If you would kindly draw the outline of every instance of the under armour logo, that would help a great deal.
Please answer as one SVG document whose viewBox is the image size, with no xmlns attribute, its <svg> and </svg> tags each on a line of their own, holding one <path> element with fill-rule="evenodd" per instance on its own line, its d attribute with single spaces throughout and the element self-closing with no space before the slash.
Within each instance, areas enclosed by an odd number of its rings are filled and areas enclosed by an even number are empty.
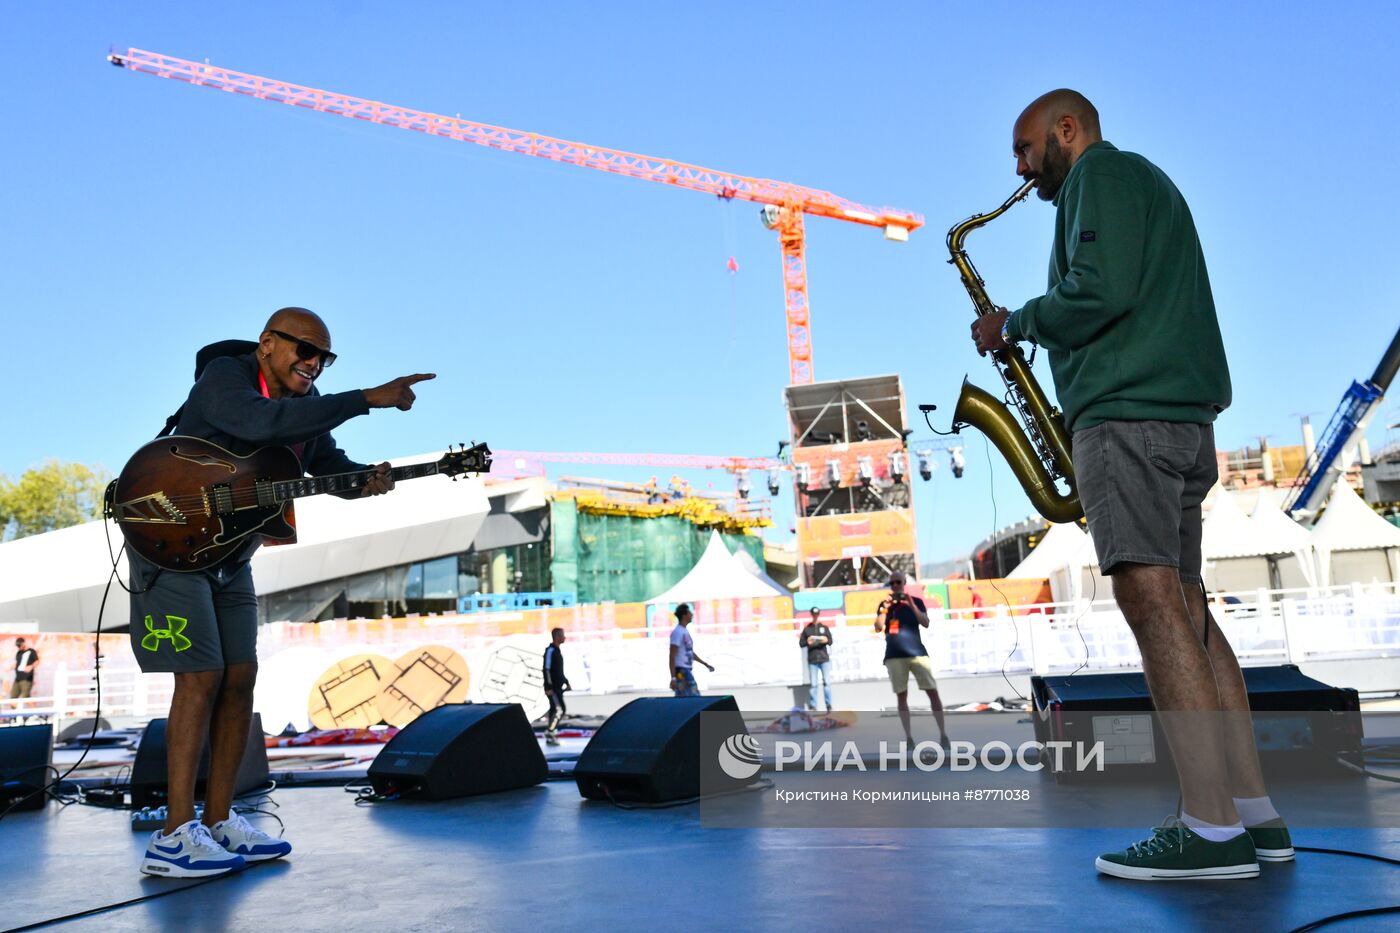
<svg viewBox="0 0 1400 933">
<path fill-rule="evenodd" d="M 160 641 L 167 638 L 171 641 L 176 652 L 181 652 L 191 647 L 192 641 L 182 633 L 188 625 L 188 620 L 184 618 L 165 615 L 168 628 L 160 629 L 156 628 L 152 616 L 147 614 L 144 621 L 148 632 L 142 639 L 141 644 L 143 649 L 154 652 L 158 650 Z"/>
</svg>

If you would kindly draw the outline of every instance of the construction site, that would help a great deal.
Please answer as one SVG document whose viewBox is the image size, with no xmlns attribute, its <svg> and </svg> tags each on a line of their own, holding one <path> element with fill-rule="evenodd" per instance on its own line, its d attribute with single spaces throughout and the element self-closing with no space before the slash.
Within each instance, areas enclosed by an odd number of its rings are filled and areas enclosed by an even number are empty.
<svg viewBox="0 0 1400 933">
<path fill-rule="evenodd" d="M 230 814 L 246 811 L 260 827 L 280 796 L 296 802 L 280 812 L 308 840 L 302 879 L 264 869 L 206 891 L 227 917 L 211 929 L 271 925 L 268 902 L 233 885 L 317 905 L 298 929 L 525 929 L 529 920 L 503 869 L 547 870 L 554 882 L 592 888 L 551 915 L 569 925 L 632 930 L 664 907 L 640 872 L 594 863 L 690 847 L 693 893 L 744 911 L 741 918 L 680 917 L 710 929 L 875 924 L 866 906 L 821 896 L 822 917 L 792 893 L 768 897 L 790 877 L 826 871 L 849 889 L 885 876 L 887 849 L 936 864 L 942 839 L 971 872 L 963 895 L 942 890 L 896 896 L 901 915 L 931 917 L 945 901 L 954 929 L 999 929 L 1039 916 L 1052 929 L 1121 929 L 1119 911 L 1140 910 L 1148 928 L 1213 928 L 1287 917 L 1287 924 L 1400 898 L 1395 875 L 1313 861 L 1285 868 L 1308 893 L 1292 900 L 1280 871 L 1216 913 L 1183 920 L 1181 899 L 1138 900 L 1053 856 L 1098 845 L 1145 807 L 1170 807 L 1178 772 L 1137 626 L 1118 601 L 1070 462 L 1070 432 L 1031 370 L 1042 347 L 1013 342 L 1007 310 L 992 303 L 963 243 L 965 236 L 1027 197 L 1033 178 L 998 209 L 955 226 L 932 274 L 958 279 L 973 299 L 968 322 L 1004 314 L 1002 343 L 980 362 L 959 319 L 966 369 L 994 366 L 1001 383 L 983 391 L 966 379 L 956 404 L 910 396 L 910 371 L 818 378 L 819 283 L 809 293 L 808 238 L 844 221 L 896 251 L 931 235 L 919 211 L 872 205 L 810 187 L 403 106 L 138 48 L 112 49 L 107 72 L 139 87 L 141 115 L 238 101 L 237 123 L 272 120 L 270 132 L 325 134 L 323 145 L 353 151 L 360 138 L 332 116 L 449 158 L 463 142 L 502 154 L 469 166 L 475 185 L 507 185 L 509 170 L 589 185 L 599 172 L 747 206 L 777 242 L 766 261 L 773 320 L 782 318 L 788 368 L 744 383 L 744 410 L 768 406 L 782 430 L 762 451 L 734 444 L 717 405 L 691 450 L 525 450 L 536 435 L 504 436 L 446 453 L 395 450 L 384 464 L 295 477 L 257 473 L 245 488 L 223 475 L 196 495 L 124 489 L 131 468 L 112 480 L 97 519 L 0 542 L 0 636 L 18 647 L 0 699 L 0 871 L 12 884 L 45 892 L 16 915 L 16 929 L 80 922 L 180 925 L 193 915 L 150 888 L 171 878 L 105 880 L 82 913 L 62 854 L 86 834 L 108 839 L 99 849 L 113 860 L 173 837 L 165 827 L 179 800 L 166 767 L 182 660 L 151 671 L 145 655 L 191 648 L 184 616 L 138 610 L 160 577 L 223 573 L 158 559 L 219 524 L 224 547 L 238 512 L 265 511 L 243 559 L 256 583 L 254 718 Z M 1387 394 L 1400 367 L 1400 331 L 1369 320 L 1349 366 L 1357 375 L 1319 431 L 1297 413 L 1298 434 L 1214 451 L 1217 479 L 1191 513 L 1200 517 L 1200 600 L 1242 671 L 1246 708 L 1281 813 L 1286 811 L 1303 853 L 1400 844 L 1400 797 L 1366 778 L 1393 766 L 1400 745 L 1400 421 Z M 612 352 L 606 326 L 591 331 L 574 370 L 531 367 L 529 344 L 480 351 L 467 327 L 422 341 L 513 357 L 520 381 L 554 380 L 561 400 L 549 419 L 625 420 L 626 399 L 601 403 L 580 385 L 634 366 L 639 395 L 705 393 L 684 377 L 685 356 L 722 343 L 722 329 L 659 324 L 655 359 Z M 280 342 L 316 378 L 337 358 L 304 332 L 265 334 L 242 349 L 260 403 L 280 404 L 264 349 Z M 840 781 L 843 761 L 872 771 L 856 794 L 914 796 L 924 808 L 913 818 L 873 807 L 801 809 Z M 956 819 L 918 795 L 981 792 L 1003 779 L 1003 802 L 1023 803 Z M 243 470 L 243 453 L 181 449 L 181 432 L 159 439 L 184 469 Z M 1055 743 L 1097 742 L 1101 774 L 1049 763 Z M 948 501 L 985 503 L 992 520 L 969 532 L 940 522 Z M 1004 860 L 1031 857 L 1018 905 L 1003 902 Z M 340 836 L 331 814 L 351 792 L 373 814 Z M 450 833 L 480 834 L 464 857 L 470 885 L 442 868 L 461 855 Z M 494 403 L 520 389 L 516 382 L 472 385 L 468 398 Z M 822 373 L 849 373 L 838 338 L 822 344 Z M 38 868 L 25 865 L 23 832 L 43 822 Z M 921 655 L 893 649 L 903 605 Z M 363 881 L 360 858 L 382 852 L 384 879 Z M 823 766 L 810 738 L 849 739 Z M 939 769 L 965 754 L 981 757 L 969 776 Z M 352 889 L 375 894 L 364 911 L 340 904 Z M 370 499 L 361 487 L 394 476 L 391 494 Z M 706 365 L 718 382 L 732 375 L 718 350 Z M 649 436 L 643 419 L 627 423 L 623 436 Z M 1077 904 L 1118 905 L 1087 919 Z M 665 816 L 630 811 L 696 805 Z M 290 534 L 272 534 L 272 518 L 287 518 Z"/>
</svg>

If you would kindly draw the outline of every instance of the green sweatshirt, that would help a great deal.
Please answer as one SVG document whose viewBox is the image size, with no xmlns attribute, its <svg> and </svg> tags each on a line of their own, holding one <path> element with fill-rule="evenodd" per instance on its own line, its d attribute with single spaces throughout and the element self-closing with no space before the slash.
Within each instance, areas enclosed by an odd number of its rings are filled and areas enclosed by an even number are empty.
<svg viewBox="0 0 1400 933">
<path fill-rule="evenodd" d="M 1047 349 L 1058 398 L 1070 430 L 1081 430 L 1109 420 L 1156 420 L 1210 424 L 1231 402 L 1230 377 L 1202 251 L 1188 206 L 1171 180 L 1149 160 L 1101 141 L 1090 146 L 1073 165 L 1056 198 L 1056 230 L 1049 272 L 1049 291 L 1013 313 L 1007 328 L 1011 338 L 1034 340 Z"/>
</svg>

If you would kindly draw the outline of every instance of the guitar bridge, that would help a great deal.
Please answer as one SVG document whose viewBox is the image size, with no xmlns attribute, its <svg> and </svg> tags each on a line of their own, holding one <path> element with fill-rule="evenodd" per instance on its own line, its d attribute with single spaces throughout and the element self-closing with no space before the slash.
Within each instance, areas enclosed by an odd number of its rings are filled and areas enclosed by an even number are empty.
<svg viewBox="0 0 1400 933">
<path fill-rule="evenodd" d="M 118 522 L 157 524 L 187 524 L 187 519 L 183 511 L 174 506 L 164 492 L 153 494 L 125 502 L 115 503 L 112 507 L 112 516 Z"/>
</svg>

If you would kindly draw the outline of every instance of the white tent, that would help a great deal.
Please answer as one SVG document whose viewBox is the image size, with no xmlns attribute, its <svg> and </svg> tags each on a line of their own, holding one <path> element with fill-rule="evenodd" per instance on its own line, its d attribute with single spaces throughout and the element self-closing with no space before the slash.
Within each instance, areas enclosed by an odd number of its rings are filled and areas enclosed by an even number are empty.
<svg viewBox="0 0 1400 933">
<path fill-rule="evenodd" d="M 674 603 L 713 599 L 740 598 L 788 595 L 786 590 L 755 575 L 732 556 L 717 530 L 712 534 L 705 551 L 694 567 L 674 586 L 649 600 L 654 603 Z"/>
<path fill-rule="evenodd" d="M 789 590 L 765 572 L 758 564 L 755 558 L 746 550 L 738 547 L 731 555 L 733 560 L 746 572 L 768 584 L 780 593 L 786 594 Z"/>
<path fill-rule="evenodd" d="M 1328 586 L 1334 583 L 1388 581 L 1400 579 L 1400 529 L 1378 516 L 1340 476 L 1332 490 L 1327 508 L 1312 530 L 1310 538 L 1317 560 L 1319 586 Z"/>
<path fill-rule="evenodd" d="M 1009 573 L 1006 577 L 1022 579 L 1047 578 L 1055 571 L 1074 561 L 1084 547 L 1086 535 L 1077 523 L 1051 523 L 1048 530 L 1028 556 Z"/>
<path fill-rule="evenodd" d="M 1068 602 L 1076 600 L 1088 592 L 1094 592 L 1101 597 L 1109 594 L 1108 586 L 1099 587 L 1095 579 L 1097 575 L 1097 557 L 1092 540 L 1076 523 L 1052 523 L 1048 531 L 1028 557 L 1009 573 L 1008 578 L 1046 578 L 1050 581 L 1053 601 Z"/>
<path fill-rule="evenodd" d="M 1243 512 L 1232 493 L 1222 487 L 1217 487 L 1214 498 L 1203 522 L 1202 535 L 1202 555 L 1204 560 L 1213 560 L 1263 557 L 1277 552 L 1277 544 Z"/>
<path fill-rule="evenodd" d="M 1316 585 L 1316 570 L 1308 530 L 1292 519 L 1283 510 L 1277 491 L 1268 487 L 1261 487 L 1250 519 L 1274 545 L 1273 557 L 1277 567 L 1281 584 L 1285 588 L 1303 586 L 1312 587 Z"/>
<path fill-rule="evenodd" d="M 1241 509 L 1233 493 L 1217 485 L 1202 527 L 1202 547 L 1203 575 L 1208 589 L 1215 591 L 1237 591 L 1271 587 L 1270 556 L 1280 551 L 1279 544 L 1273 539 Z"/>
</svg>

